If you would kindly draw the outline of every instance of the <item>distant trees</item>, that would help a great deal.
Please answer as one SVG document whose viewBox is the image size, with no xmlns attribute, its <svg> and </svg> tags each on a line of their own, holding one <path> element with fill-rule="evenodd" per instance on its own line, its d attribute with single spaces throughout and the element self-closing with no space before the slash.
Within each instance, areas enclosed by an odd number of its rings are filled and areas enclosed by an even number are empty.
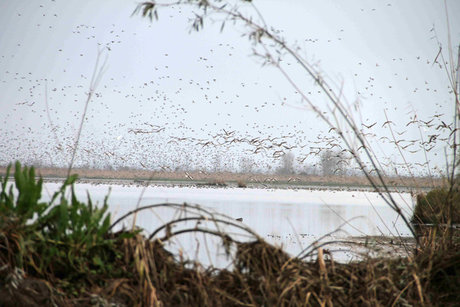
<svg viewBox="0 0 460 307">
<path fill-rule="evenodd" d="M 278 171 L 279 174 L 290 174 L 294 173 L 294 155 L 292 152 L 288 152 L 282 156 L 281 165 Z"/>
<path fill-rule="evenodd" d="M 212 170 L 215 172 L 221 172 L 222 170 L 222 159 L 220 154 L 218 153 L 217 153 L 214 155 L 213 168 Z"/>
<path fill-rule="evenodd" d="M 242 157 L 239 162 L 239 168 L 241 173 L 249 174 L 254 172 L 254 162 L 251 158 L 247 157 Z"/>
<path fill-rule="evenodd" d="M 320 159 L 320 164 L 323 176 L 334 175 L 344 175 L 346 170 L 345 167 L 347 164 L 347 160 L 343 152 L 338 152 L 330 150 L 325 150 L 321 152 Z"/>
</svg>

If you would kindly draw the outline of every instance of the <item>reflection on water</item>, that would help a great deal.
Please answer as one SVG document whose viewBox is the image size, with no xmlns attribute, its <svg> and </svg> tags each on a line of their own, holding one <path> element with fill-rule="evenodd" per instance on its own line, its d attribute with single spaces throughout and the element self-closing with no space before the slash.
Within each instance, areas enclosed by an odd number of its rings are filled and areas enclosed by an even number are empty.
<svg viewBox="0 0 460 307">
<path fill-rule="evenodd" d="M 110 210 L 115 216 L 113 220 L 135 208 L 139 202 L 139 206 L 168 202 L 181 204 L 185 202 L 199 205 L 242 221 L 267 241 L 276 245 L 281 245 L 288 253 L 297 254 L 304 248 L 325 234 L 336 231 L 340 227 L 341 231 L 334 233 L 334 237 L 361 236 L 396 235 L 409 236 L 409 231 L 402 221 L 384 202 L 376 193 L 364 192 L 291 190 L 248 189 L 228 188 L 219 189 L 213 188 L 177 187 L 149 187 L 121 186 L 113 185 L 111 189 L 109 200 Z M 194 233 L 181 235 L 169 248 L 179 250 L 187 257 L 198 260 L 205 264 L 216 264 L 216 255 L 223 254 L 223 250 L 216 245 L 219 241 L 214 238 Z M 145 229 L 146 233 L 150 233 L 160 226 L 185 212 L 163 207 L 140 212 L 136 217 L 136 225 Z M 80 199 L 86 198 L 86 191 L 90 192 L 92 199 L 100 203 L 109 190 L 109 185 L 78 184 L 75 188 Z M 407 193 L 393 195 L 409 217 L 413 205 L 411 196 Z M 46 187 L 50 194 L 61 185 L 49 182 Z M 124 227 L 132 227 L 133 220 L 129 219 L 124 222 Z M 196 222 L 184 226 L 195 227 Z M 227 230 L 234 232 L 233 228 Z"/>
</svg>

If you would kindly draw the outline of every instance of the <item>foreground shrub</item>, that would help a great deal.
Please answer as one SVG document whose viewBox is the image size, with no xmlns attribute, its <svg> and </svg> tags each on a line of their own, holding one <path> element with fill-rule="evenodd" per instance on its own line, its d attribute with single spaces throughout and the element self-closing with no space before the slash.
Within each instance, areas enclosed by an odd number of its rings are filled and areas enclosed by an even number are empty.
<svg viewBox="0 0 460 307">
<path fill-rule="evenodd" d="M 444 224 L 448 222 L 449 208 L 449 197 L 451 197 L 452 211 L 451 218 L 452 216 L 452 223 L 460 223 L 460 191 L 455 186 L 450 194 L 448 188 L 438 188 L 431 191 L 426 194 L 421 194 L 417 195 L 416 205 L 412 219 L 412 223 L 417 224 Z"/>
</svg>

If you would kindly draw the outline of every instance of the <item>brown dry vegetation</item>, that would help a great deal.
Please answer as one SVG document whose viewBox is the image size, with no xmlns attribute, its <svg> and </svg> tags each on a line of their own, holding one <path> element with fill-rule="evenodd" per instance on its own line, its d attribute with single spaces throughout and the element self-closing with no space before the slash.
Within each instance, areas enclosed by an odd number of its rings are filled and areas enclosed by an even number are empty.
<svg viewBox="0 0 460 307">
<path fill-rule="evenodd" d="M 205 269 L 199 266 L 191 267 L 183 262 L 179 262 L 165 249 L 160 241 L 150 241 L 139 235 L 133 238 L 121 240 L 115 248 L 121 253 L 114 264 L 124 272 L 124 276 L 108 278 L 104 276 L 93 276 L 74 281 L 79 289 L 69 293 L 65 280 L 54 277 L 45 281 L 30 274 L 19 280 L 16 288 L 2 287 L 0 298 L 1 306 L 43 306 L 55 304 L 59 306 L 412 306 L 455 305 L 460 285 L 460 254 L 458 249 L 444 249 L 434 243 L 434 237 L 426 239 L 416 256 L 407 258 L 379 259 L 368 259 L 359 262 L 343 264 L 322 258 L 324 251 L 319 249 L 317 262 L 310 262 L 291 257 L 278 248 L 272 246 L 261 240 L 248 243 L 238 243 L 233 270 Z"/>
</svg>

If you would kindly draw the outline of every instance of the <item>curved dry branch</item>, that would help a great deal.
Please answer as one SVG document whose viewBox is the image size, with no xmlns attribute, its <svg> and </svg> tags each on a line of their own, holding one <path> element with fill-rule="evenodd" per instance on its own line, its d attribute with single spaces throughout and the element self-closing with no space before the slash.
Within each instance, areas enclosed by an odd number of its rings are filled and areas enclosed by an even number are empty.
<svg viewBox="0 0 460 307">
<path fill-rule="evenodd" d="M 159 227 L 155 230 L 153 231 L 149 237 L 149 240 L 153 239 L 155 236 L 157 234 L 164 229 L 168 229 L 169 228 L 173 225 L 177 223 L 185 222 L 189 221 L 212 221 L 216 223 L 220 223 L 235 227 L 236 228 L 243 230 L 249 233 L 255 237 L 255 238 L 259 238 L 259 236 L 253 231 L 248 227 L 226 220 L 214 218 L 211 220 L 209 218 L 202 216 L 198 216 L 200 217 L 189 217 L 172 220 L 169 222 Z"/>
<path fill-rule="evenodd" d="M 283 38 L 278 36 L 276 31 L 268 28 L 260 12 L 252 5 L 257 14 L 262 22 L 261 26 L 250 17 L 244 16 L 237 7 L 229 8 L 219 1 L 199 0 L 201 1 L 185 0 L 168 3 L 158 3 L 154 1 L 143 2 L 137 7 L 135 12 L 142 11 L 144 17 L 153 11 L 157 14 L 156 11 L 158 7 L 170 7 L 176 5 L 185 5 L 198 6 L 202 11 L 202 15 L 198 17 L 201 21 L 200 26 L 193 26 L 197 31 L 203 28 L 202 22 L 204 18 L 208 17 L 211 12 L 225 15 L 227 19 L 241 22 L 250 30 L 247 34 L 254 44 L 262 47 L 266 54 L 260 54 L 255 51 L 255 54 L 265 58 L 265 62 L 274 65 L 294 88 L 296 91 L 307 104 L 329 127 L 336 128 L 337 133 L 346 146 L 349 151 L 368 181 L 374 189 L 389 207 L 393 209 L 401 218 L 410 231 L 412 235 L 416 240 L 418 245 L 419 241 L 411 222 L 404 216 L 402 209 L 392 195 L 390 190 L 385 180 L 377 158 L 369 146 L 354 120 L 350 110 L 347 109 L 343 101 L 341 90 L 337 93 L 333 90 L 334 86 L 324 78 L 320 72 L 297 52 L 295 48 L 290 47 Z M 372 169 L 368 170 L 360 155 L 358 154 L 353 145 L 344 134 L 343 130 L 335 126 L 307 96 L 303 92 L 300 87 L 283 68 L 280 63 L 279 58 L 282 54 L 281 51 L 293 57 L 300 66 L 315 82 L 340 115 L 357 140 L 360 146 L 364 151 L 364 156 L 369 162 Z M 275 57 L 270 49 L 275 48 L 277 52 Z M 270 45 L 266 44 L 264 40 L 271 41 Z M 370 175 L 375 172 L 376 178 Z"/>
</svg>

